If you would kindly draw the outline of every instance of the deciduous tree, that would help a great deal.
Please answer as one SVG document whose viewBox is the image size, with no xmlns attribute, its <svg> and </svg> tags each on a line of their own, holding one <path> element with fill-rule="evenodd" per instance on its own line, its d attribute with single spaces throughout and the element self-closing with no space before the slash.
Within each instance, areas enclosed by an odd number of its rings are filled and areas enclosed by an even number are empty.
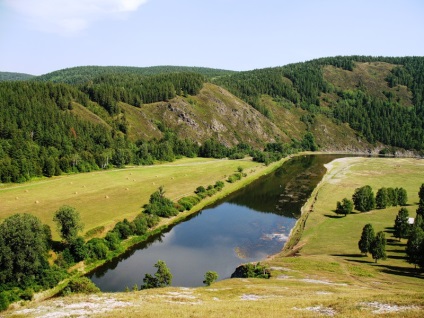
<svg viewBox="0 0 424 318">
<path fill-rule="evenodd" d="M 63 240 L 69 244 L 75 240 L 78 236 L 78 232 L 83 229 L 83 223 L 81 222 L 79 212 L 75 208 L 65 205 L 60 208 L 56 212 L 53 219 L 56 223 L 58 228 L 59 233 Z"/>
</svg>

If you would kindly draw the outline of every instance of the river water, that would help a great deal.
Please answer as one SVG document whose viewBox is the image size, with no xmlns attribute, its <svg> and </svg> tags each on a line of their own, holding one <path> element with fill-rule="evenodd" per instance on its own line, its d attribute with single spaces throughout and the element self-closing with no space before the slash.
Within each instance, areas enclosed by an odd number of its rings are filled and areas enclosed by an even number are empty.
<svg viewBox="0 0 424 318">
<path fill-rule="evenodd" d="M 324 164 L 340 157 L 339 155 L 309 155 L 296 157 L 286 162 L 276 170 L 210 206 L 148 241 L 135 247 L 118 258 L 97 269 L 88 276 L 101 290 L 107 292 L 124 291 L 126 287 L 132 288 L 136 284 L 140 286 L 146 273 L 153 275 L 156 271 L 154 264 L 159 260 L 164 260 L 173 275 L 173 286 L 195 287 L 203 285 L 204 274 L 209 270 L 217 272 L 220 279 L 229 278 L 237 266 L 243 263 L 263 260 L 268 256 L 280 252 L 299 214 L 301 208 L 325 173 Z"/>
</svg>

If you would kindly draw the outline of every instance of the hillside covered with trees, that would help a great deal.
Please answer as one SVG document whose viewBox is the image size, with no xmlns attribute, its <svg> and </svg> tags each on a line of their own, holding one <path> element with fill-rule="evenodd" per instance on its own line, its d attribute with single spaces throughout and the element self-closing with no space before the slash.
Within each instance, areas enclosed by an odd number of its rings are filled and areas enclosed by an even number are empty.
<svg viewBox="0 0 424 318">
<path fill-rule="evenodd" d="M 249 155 L 258 161 L 267 163 L 299 150 L 331 150 L 393 154 L 399 150 L 409 150 L 421 155 L 424 146 L 424 57 L 389 58 L 383 57 L 350 56 L 326 58 L 280 67 L 241 72 L 191 67 L 80 67 L 56 71 L 42 76 L 26 77 L 2 76 L 0 87 L 0 182 L 23 182 L 34 177 L 58 175 L 62 173 L 82 172 L 129 164 L 150 164 L 156 161 L 171 161 L 180 156 L 202 156 L 240 158 Z"/>
</svg>

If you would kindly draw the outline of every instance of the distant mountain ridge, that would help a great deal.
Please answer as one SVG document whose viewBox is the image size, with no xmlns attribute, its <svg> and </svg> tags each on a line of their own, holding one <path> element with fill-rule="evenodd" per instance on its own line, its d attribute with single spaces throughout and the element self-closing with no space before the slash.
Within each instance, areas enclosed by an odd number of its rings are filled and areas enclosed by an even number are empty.
<svg viewBox="0 0 424 318">
<path fill-rule="evenodd" d="M 17 81 L 11 76 L 0 84 L 0 177 L 3 182 L 28 180 L 31 176 L 50 175 L 73 171 L 86 171 L 112 165 L 149 163 L 156 159 L 171 160 L 180 155 L 230 155 L 219 147 L 233 148 L 231 156 L 237 157 L 258 150 L 265 151 L 265 161 L 275 153 L 286 154 L 293 148 L 338 151 L 394 154 L 407 151 L 424 154 L 424 57 L 399 57 L 338 56 L 278 67 L 241 72 L 194 67 L 163 66 L 146 68 L 113 66 L 109 67 L 95 66 L 75 67 Z"/>
<path fill-rule="evenodd" d="M 28 80 L 35 77 L 34 75 L 27 74 L 23 73 L 9 72 L 0 72 L 0 82 L 3 81 L 17 81 Z"/>
</svg>

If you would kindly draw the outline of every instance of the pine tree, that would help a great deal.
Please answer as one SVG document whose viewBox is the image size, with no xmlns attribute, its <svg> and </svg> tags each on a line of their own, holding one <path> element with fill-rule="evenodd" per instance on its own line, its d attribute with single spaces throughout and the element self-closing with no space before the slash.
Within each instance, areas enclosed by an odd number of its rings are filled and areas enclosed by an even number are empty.
<svg viewBox="0 0 424 318">
<path fill-rule="evenodd" d="M 395 220 L 394 227 L 394 236 L 398 238 L 400 242 L 401 238 L 407 238 L 409 234 L 410 228 L 410 226 L 408 222 L 409 217 L 409 213 L 407 209 L 405 208 L 401 208 L 398 213 Z"/>
<path fill-rule="evenodd" d="M 372 255 L 372 256 L 376 263 L 380 259 L 386 259 L 386 249 L 385 251 L 386 241 L 384 232 L 380 231 L 381 232 L 378 232 L 375 238 L 372 242 L 370 247 L 370 251 Z"/>
<path fill-rule="evenodd" d="M 358 243 L 358 246 L 361 252 L 362 253 L 366 255 L 370 250 L 371 243 L 375 240 L 375 235 L 374 230 L 371 224 L 366 224 L 363 229 L 362 232 L 361 237 Z"/>
</svg>

